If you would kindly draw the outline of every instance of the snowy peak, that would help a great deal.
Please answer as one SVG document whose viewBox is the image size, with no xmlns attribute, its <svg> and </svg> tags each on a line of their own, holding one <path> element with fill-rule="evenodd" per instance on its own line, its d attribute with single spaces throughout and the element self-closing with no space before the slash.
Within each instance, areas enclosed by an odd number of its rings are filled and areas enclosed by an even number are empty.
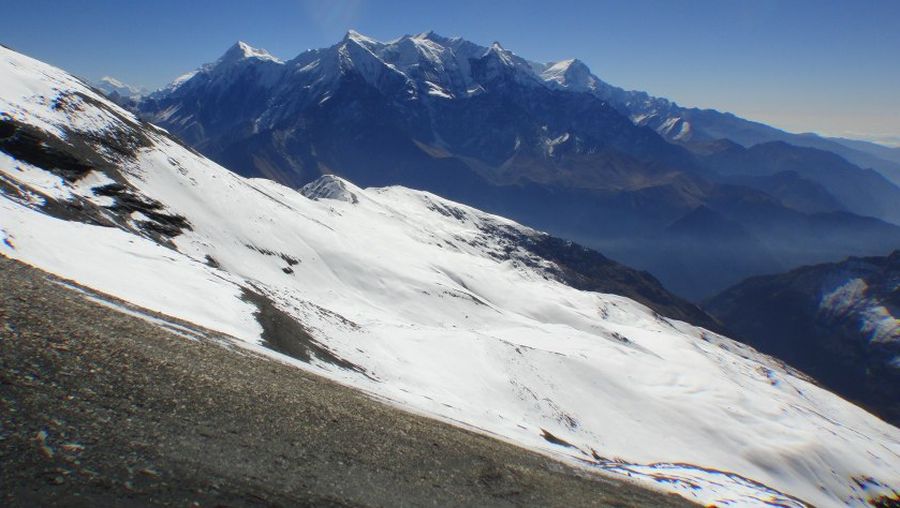
<svg viewBox="0 0 900 508">
<path fill-rule="evenodd" d="M 487 58 L 494 59 L 506 67 L 514 68 L 518 62 L 517 61 L 515 56 L 511 51 L 507 50 L 498 42 L 494 41 L 487 49 L 482 57 L 483 58 Z"/>
<path fill-rule="evenodd" d="M 341 42 L 353 42 L 368 48 L 372 48 L 381 46 L 384 44 L 355 30 L 350 29 L 345 35 Z"/>
<path fill-rule="evenodd" d="M 590 69 L 581 61 L 577 59 L 569 59 L 549 64 L 541 73 L 541 77 L 549 86 L 562 88 L 577 91 L 592 91 L 596 90 L 599 80 L 592 75 Z"/>
<path fill-rule="evenodd" d="M 328 199 L 342 201 L 348 203 L 355 204 L 359 202 L 358 195 L 362 192 L 359 188 L 347 181 L 333 175 L 323 175 L 323 176 L 301 188 L 300 193 L 310 199 L 315 200 Z"/>
<path fill-rule="evenodd" d="M 426 32 L 422 32 L 410 37 L 418 40 L 430 40 L 434 42 L 439 42 L 446 39 L 431 30 Z"/>
<path fill-rule="evenodd" d="M 507 53 L 506 49 L 502 47 L 501 43 L 499 41 L 495 41 L 488 47 L 488 52 L 495 52 L 499 54 Z"/>
<path fill-rule="evenodd" d="M 511 80 L 519 84 L 532 85 L 541 85 L 541 80 L 534 70 L 541 65 L 526 60 L 516 55 L 512 52 L 502 47 L 500 43 L 495 41 L 490 47 L 486 49 L 481 57 L 477 62 L 473 62 L 473 77 L 483 84 L 494 84 Z"/>
<path fill-rule="evenodd" d="M 362 35 L 354 31 L 349 31 L 342 42 L 335 48 L 337 53 L 338 64 L 341 74 L 355 71 L 366 81 L 376 87 L 380 87 L 389 83 L 395 86 L 406 82 L 408 78 L 400 72 L 392 65 L 386 62 L 376 53 L 384 45 L 379 42 Z M 324 70 L 330 66 L 323 66 Z"/>
<path fill-rule="evenodd" d="M 123 105 L 134 104 L 147 94 L 147 90 L 142 87 L 137 87 L 130 85 L 110 76 L 104 76 L 97 82 L 93 83 L 94 88 L 98 89 L 107 97 L 118 104 Z"/>
<path fill-rule="evenodd" d="M 115 93 L 122 97 L 135 98 L 145 94 L 146 90 L 142 87 L 138 87 L 130 85 L 110 76 L 103 76 L 95 86 L 108 95 L 114 93 Z"/>
<path fill-rule="evenodd" d="M 199 89 L 204 89 L 211 86 L 215 87 L 226 88 L 233 83 L 235 78 L 248 69 L 252 69 L 256 74 L 252 77 L 256 84 L 266 87 L 270 86 L 276 82 L 284 66 L 283 62 L 263 49 L 256 48 L 243 41 L 237 41 L 218 60 L 203 65 L 178 77 L 165 87 L 149 95 L 148 99 L 153 101 L 163 99 L 172 94 L 184 94 Z"/>
<path fill-rule="evenodd" d="M 223 56 L 219 58 L 215 65 L 230 65 L 245 60 L 252 59 L 283 63 L 264 49 L 255 48 L 242 41 L 238 41 L 228 49 Z"/>
<path fill-rule="evenodd" d="M 127 85 L 120 81 L 112 77 L 108 76 L 105 76 L 100 79 L 101 83 L 108 85 L 112 87 L 126 89 L 131 90 L 132 88 L 128 85 Z"/>
</svg>

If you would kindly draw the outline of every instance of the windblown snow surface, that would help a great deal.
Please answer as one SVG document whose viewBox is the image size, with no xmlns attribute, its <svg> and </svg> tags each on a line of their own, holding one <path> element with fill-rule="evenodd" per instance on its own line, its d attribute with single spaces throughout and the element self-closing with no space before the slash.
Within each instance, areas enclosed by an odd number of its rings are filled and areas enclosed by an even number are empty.
<svg viewBox="0 0 900 508">
<path fill-rule="evenodd" d="M 26 126 L 69 143 L 92 143 L 110 167 L 97 166 L 68 177 L 0 151 L 0 253 L 149 309 L 232 335 L 250 348 L 351 385 L 393 404 L 489 434 L 585 468 L 615 474 L 710 505 L 828 506 L 861 505 L 878 496 L 896 496 L 900 474 L 900 431 L 785 369 L 776 361 L 712 332 L 663 317 L 627 298 L 576 290 L 554 279 L 549 262 L 520 249 L 509 237 L 539 233 L 509 221 L 426 193 L 398 187 L 363 189 L 331 176 L 297 191 L 266 180 L 245 180 L 173 141 L 163 130 L 141 123 L 67 73 L 0 47 L 0 118 L 9 137 L 9 125 Z M 266 335 L 261 316 L 274 310 L 303 324 L 313 346 L 305 361 L 275 352 L 277 339 Z M 103 140 L 114 138 L 131 149 L 111 150 Z M 130 132 L 141 143 L 124 143 Z"/>
</svg>

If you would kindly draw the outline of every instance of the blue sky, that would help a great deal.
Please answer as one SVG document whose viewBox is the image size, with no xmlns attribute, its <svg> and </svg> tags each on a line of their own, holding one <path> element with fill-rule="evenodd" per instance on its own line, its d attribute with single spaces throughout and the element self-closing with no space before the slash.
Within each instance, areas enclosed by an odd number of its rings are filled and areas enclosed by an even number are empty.
<svg viewBox="0 0 900 508">
<path fill-rule="evenodd" d="M 663 96 L 688 106 L 714 107 L 794 131 L 810 131 L 870 139 L 900 136 L 900 1 L 715 0 L 655 1 L 522 1 L 294 0 L 250 1 L 212 0 L 87 0 L 75 1 L 30 0 L 26 2 L 4 2 L 0 42 L 92 80 L 107 74 L 134 84 L 156 88 L 200 64 L 214 60 L 239 38 L 287 60 L 305 49 L 334 45 L 350 27 L 379 40 L 429 30 L 486 44 L 495 40 L 526 58 L 544 62 L 578 56 L 600 77 L 615 85 Z"/>
</svg>

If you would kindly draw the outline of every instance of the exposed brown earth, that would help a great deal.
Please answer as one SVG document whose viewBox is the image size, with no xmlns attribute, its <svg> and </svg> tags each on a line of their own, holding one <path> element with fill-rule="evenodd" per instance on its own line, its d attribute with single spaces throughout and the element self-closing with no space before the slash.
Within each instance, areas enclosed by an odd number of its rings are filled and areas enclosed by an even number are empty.
<svg viewBox="0 0 900 508">
<path fill-rule="evenodd" d="M 692 506 L 688 501 L 580 470 L 498 440 L 387 406 L 351 389 L 299 369 L 228 347 L 229 339 L 195 327 L 193 341 L 146 320 L 107 308 L 43 272 L 0 256 L 0 503 L 6 506 L 140 506 L 144 505 L 207 506 L 417 506 L 424 505 L 513 506 Z"/>
</svg>

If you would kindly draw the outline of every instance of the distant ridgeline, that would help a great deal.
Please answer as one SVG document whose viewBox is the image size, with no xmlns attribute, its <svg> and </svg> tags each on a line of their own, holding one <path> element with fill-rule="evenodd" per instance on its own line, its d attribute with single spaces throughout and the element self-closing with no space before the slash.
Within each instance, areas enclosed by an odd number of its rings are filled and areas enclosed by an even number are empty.
<svg viewBox="0 0 900 508">
<path fill-rule="evenodd" d="M 143 98 L 135 109 L 146 119 L 166 128 L 202 153 L 245 176 L 267 178 L 298 188 L 325 174 L 336 174 L 364 187 L 398 184 L 428 191 L 496 213 L 598 249 L 614 259 L 651 272 L 673 291 L 691 299 L 706 297 L 746 277 L 854 255 L 883 254 L 900 246 L 900 190 L 880 173 L 855 166 L 874 167 L 886 175 L 900 175 L 900 165 L 825 138 L 792 134 L 711 110 L 684 109 L 667 100 L 617 88 L 600 81 L 579 59 L 542 64 L 526 60 L 495 43 L 487 48 L 465 40 L 426 33 L 381 43 L 352 31 L 333 47 L 308 51 L 286 62 L 240 42 L 217 60 L 179 78 L 168 87 Z"/>
</svg>

